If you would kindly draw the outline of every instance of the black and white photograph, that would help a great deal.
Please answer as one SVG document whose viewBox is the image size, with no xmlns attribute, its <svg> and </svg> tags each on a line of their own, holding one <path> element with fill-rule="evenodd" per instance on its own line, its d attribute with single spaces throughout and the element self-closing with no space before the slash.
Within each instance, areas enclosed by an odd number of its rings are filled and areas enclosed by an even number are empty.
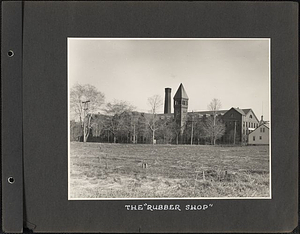
<svg viewBox="0 0 300 234">
<path fill-rule="evenodd" d="M 270 63 L 271 55 L 269 38 L 83 38 L 69 37 L 67 41 L 68 85 L 68 200 L 144 199 L 271 199 L 271 156 Z"/>
</svg>

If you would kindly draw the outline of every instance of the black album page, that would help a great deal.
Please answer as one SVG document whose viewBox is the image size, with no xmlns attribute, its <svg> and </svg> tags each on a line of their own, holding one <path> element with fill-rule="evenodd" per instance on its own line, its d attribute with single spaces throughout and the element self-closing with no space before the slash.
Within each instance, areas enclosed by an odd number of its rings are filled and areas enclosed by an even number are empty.
<svg viewBox="0 0 300 234">
<path fill-rule="evenodd" d="M 2 7 L 2 230 L 8 233 L 20 233 L 24 230 L 36 232 L 80 233 L 103 232 L 111 233 L 160 232 L 179 233 L 292 232 L 298 225 L 298 147 L 299 119 L 298 96 L 298 4 L 294 2 L 216 1 L 190 2 L 184 1 L 24 1 L 3 1 Z"/>
</svg>

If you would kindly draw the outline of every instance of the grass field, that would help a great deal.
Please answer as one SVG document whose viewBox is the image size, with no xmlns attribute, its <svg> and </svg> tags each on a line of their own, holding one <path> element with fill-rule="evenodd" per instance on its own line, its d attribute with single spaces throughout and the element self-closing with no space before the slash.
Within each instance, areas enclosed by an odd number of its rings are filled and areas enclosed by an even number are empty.
<svg viewBox="0 0 300 234">
<path fill-rule="evenodd" d="M 93 143 L 70 142 L 70 198 L 161 198 L 194 197 L 270 197 L 269 180 L 269 146 L 261 146 L 228 147 L 197 145 L 157 145 L 123 144 Z"/>
</svg>

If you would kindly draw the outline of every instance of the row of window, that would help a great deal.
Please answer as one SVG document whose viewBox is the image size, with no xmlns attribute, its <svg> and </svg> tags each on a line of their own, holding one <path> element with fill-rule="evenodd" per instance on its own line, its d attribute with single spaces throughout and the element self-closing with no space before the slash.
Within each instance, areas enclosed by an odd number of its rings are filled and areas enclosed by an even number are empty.
<svg viewBox="0 0 300 234">
<path fill-rule="evenodd" d="M 248 130 L 243 129 L 243 133 L 244 135 L 247 134 L 247 135 L 251 133 L 252 132 L 254 131 L 252 130 L 250 130 L 246 129 Z"/>
<path fill-rule="evenodd" d="M 259 140 L 262 140 L 262 136 L 259 136 Z M 253 136 L 253 141 L 255 141 L 255 136 Z"/>
<path fill-rule="evenodd" d="M 239 127 L 240 126 L 239 122 L 234 121 L 227 121 L 229 122 L 225 122 L 225 126 L 227 127 L 228 126 L 234 126 L 235 122 L 236 122 L 236 127 Z"/>
<path fill-rule="evenodd" d="M 265 128 L 261 127 L 263 128 L 260 128 L 260 132 L 265 132 Z"/>
<path fill-rule="evenodd" d="M 247 122 L 243 121 L 243 127 L 249 128 L 247 127 L 251 128 L 255 128 L 259 126 L 258 125 L 257 123 Z"/>
<path fill-rule="evenodd" d="M 186 100 L 175 100 L 175 105 L 180 105 L 180 104 L 184 105 L 188 105 L 188 101 Z"/>
<path fill-rule="evenodd" d="M 232 119 L 234 116 L 233 112 L 230 116 Z M 248 116 L 252 119 L 252 115 Z"/>
<path fill-rule="evenodd" d="M 243 127 L 247 126 L 245 127 L 248 128 L 254 128 L 258 127 L 258 124 L 257 123 L 253 123 L 249 122 L 249 123 L 244 121 L 243 123 Z M 234 124 L 234 122 L 236 122 L 236 126 L 239 127 L 239 122 L 235 121 L 229 121 L 225 123 L 225 127 L 226 126 L 230 125 L 229 126 Z"/>
</svg>

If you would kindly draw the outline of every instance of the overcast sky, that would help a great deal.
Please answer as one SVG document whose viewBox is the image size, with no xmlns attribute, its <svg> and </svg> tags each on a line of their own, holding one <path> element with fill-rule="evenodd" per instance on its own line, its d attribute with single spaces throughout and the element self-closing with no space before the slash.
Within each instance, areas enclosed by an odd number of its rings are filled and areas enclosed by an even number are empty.
<svg viewBox="0 0 300 234">
<path fill-rule="evenodd" d="M 207 106 L 214 97 L 222 102 L 222 109 L 230 109 L 231 107 L 252 108 L 259 120 L 263 110 L 264 119 L 269 120 L 269 39 L 244 40 L 237 39 L 231 40 L 213 40 L 209 39 L 201 40 L 178 40 L 174 39 L 158 40 L 98 39 L 82 39 L 68 38 L 68 75 L 70 88 L 76 83 L 94 85 L 97 89 L 105 94 L 105 101 L 110 103 L 113 99 L 126 101 L 135 106 L 137 111 L 147 112 L 150 108 L 147 101 L 149 97 L 158 94 L 164 99 L 164 90 L 167 86 L 172 89 L 172 99 L 175 94 L 181 82 L 189 97 L 188 111 L 207 110 Z M 173 99 L 172 101 L 172 113 L 173 111 Z M 162 106 L 160 112 L 164 112 Z"/>
</svg>

